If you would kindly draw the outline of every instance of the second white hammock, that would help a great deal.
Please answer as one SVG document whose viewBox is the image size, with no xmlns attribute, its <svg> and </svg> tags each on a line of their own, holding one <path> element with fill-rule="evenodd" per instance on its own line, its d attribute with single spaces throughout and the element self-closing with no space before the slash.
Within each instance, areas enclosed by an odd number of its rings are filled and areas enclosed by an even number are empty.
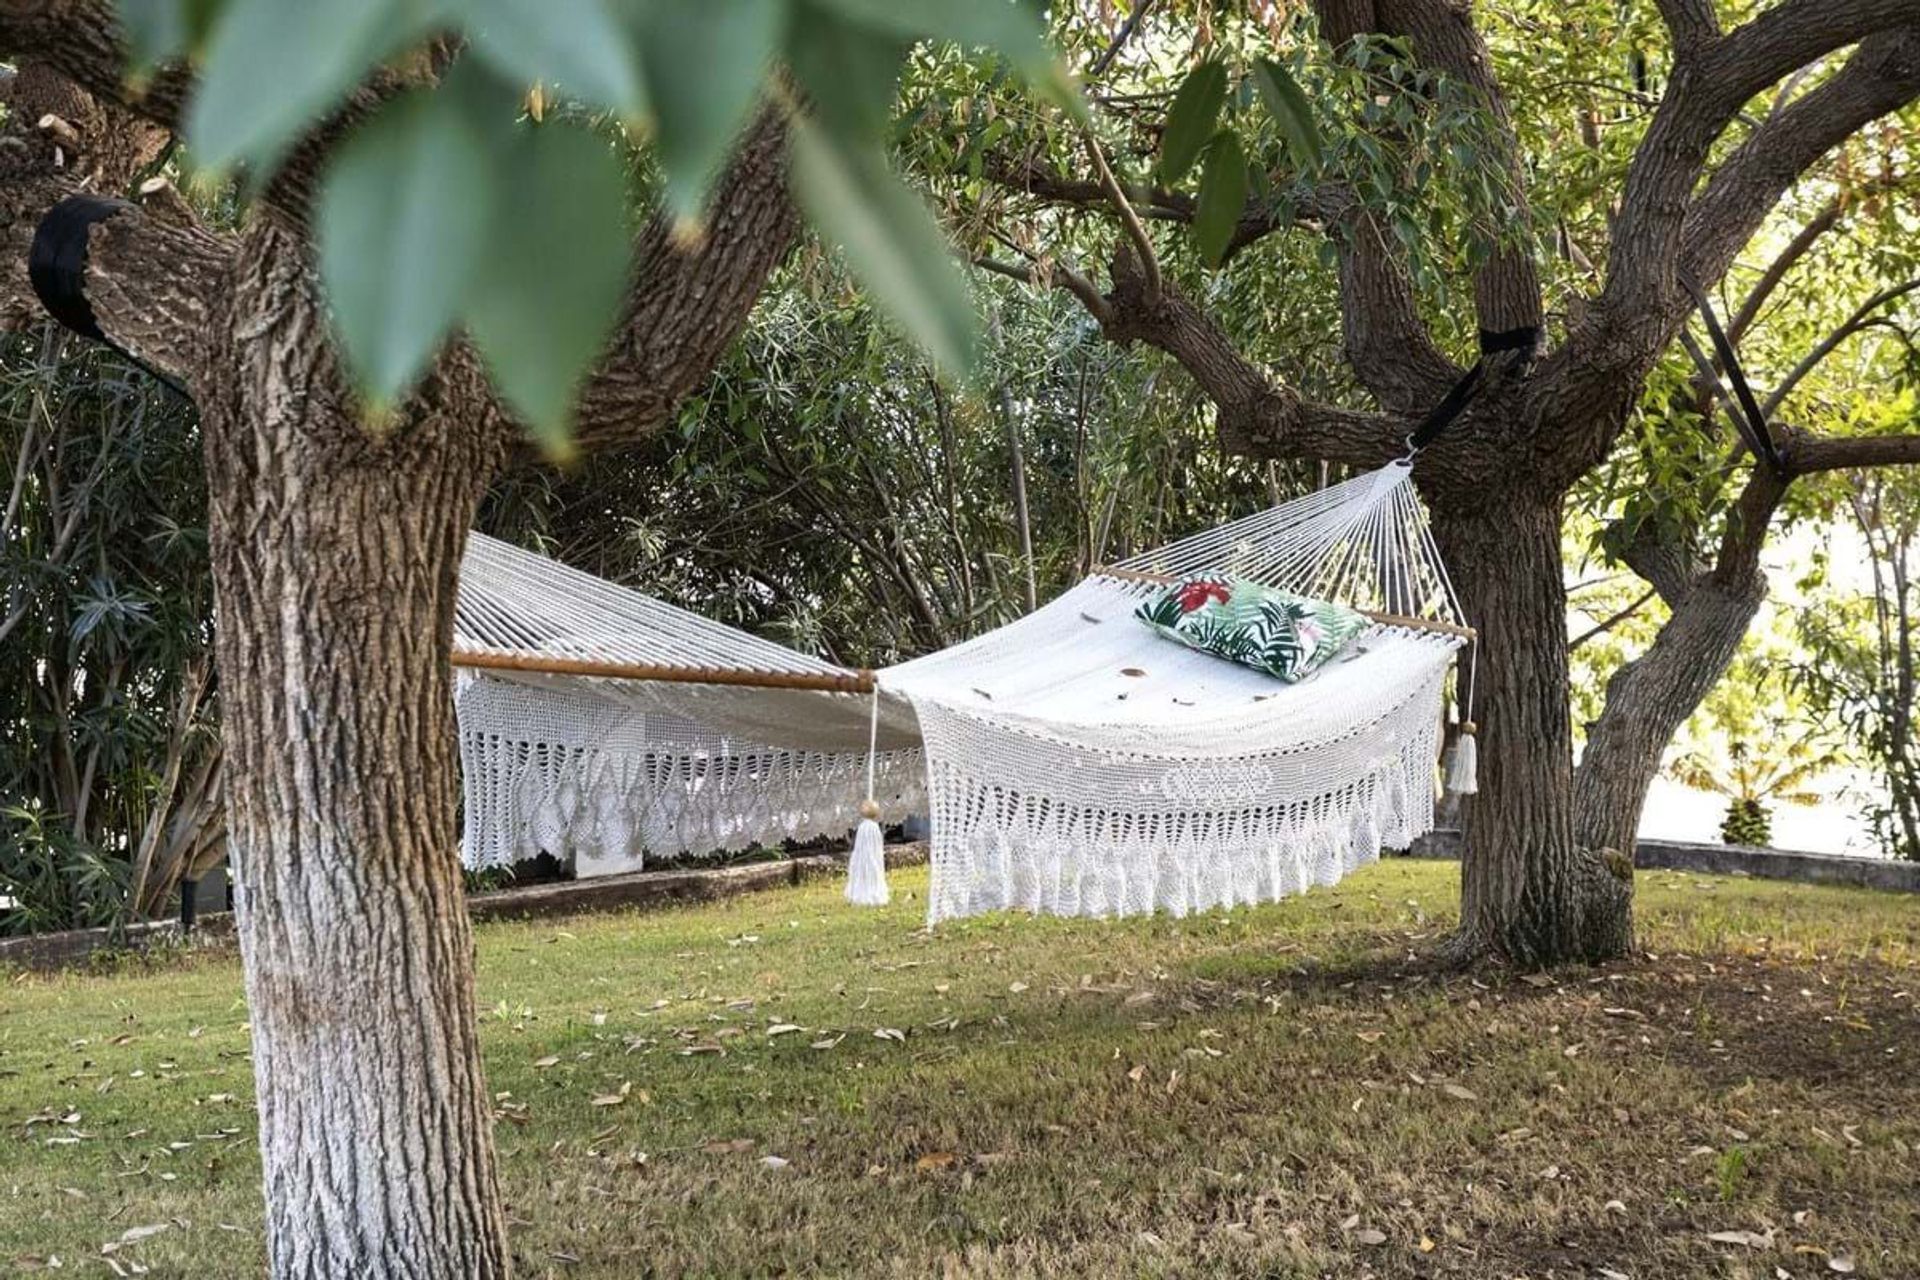
<svg viewBox="0 0 1920 1280">
<path fill-rule="evenodd" d="M 463 570 L 456 660 L 486 665 L 460 697 L 470 864 L 497 864 L 544 851 L 572 857 L 582 872 L 637 866 L 645 858 L 850 831 L 866 793 L 870 696 L 881 698 L 874 795 L 887 822 L 924 807 L 932 824 L 931 921 L 1008 907 L 1073 916 L 1192 910 L 1271 899 L 1324 883 L 1431 828 L 1443 682 L 1466 631 L 1405 466 L 1395 465 L 1098 572 L 1034 613 L 959 646 L 870 674 L 834 667 L 477 535 Z M 1164 641 L 1131 617 L 1159 578 L 1226 573 L 1371 610 L 1384 619 L 1319 674 L 1297 686 Z M 620 663 L 646 680 L 578 674 L 597 663 Z"/>
</svg>

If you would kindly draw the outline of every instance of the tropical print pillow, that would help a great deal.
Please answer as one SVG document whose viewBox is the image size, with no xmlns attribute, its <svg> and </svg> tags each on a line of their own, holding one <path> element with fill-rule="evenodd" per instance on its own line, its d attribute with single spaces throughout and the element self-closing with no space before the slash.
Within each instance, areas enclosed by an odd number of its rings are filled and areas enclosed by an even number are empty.
<svg viewBox="0 0 1920 1280">
<path fill-rule="evenodd" d="M 1301 596 L 1250 581 L 1218 576 L 1186 578 L 1151 597 L 1138 607 L 1135 616 L 1162 635 L 1186 646 L 1255 668 L 1292 684 L 1308 677 L 1353 641 L 1370 624 L 1365 616 L 1342 605 Z"/>
</svg>

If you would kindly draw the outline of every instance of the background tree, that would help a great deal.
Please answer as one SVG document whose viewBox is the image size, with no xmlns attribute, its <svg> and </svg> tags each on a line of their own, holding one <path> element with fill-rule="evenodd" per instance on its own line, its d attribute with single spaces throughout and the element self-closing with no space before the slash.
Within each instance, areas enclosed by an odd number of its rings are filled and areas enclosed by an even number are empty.
<svg viewBox="0 0 1920 1280">
<path fill-rule="evenodd" d="M 0 933 L 114 923 L 167 905 L 179 880 L 196 876 L 224 852 L 224 823 L 218 797 L 218 736 L 212 717 L 211 615 L 205 541 L 205 487 L 190 407 L 125 361 L 42 324 L 0 346 L 0 455 L 11 461 L 0 518 L 0 766 L 0 890 L 15 906 L 0 914 Z"/>
<path fill-rule="evenodd" d="M 1916 708 L 1916 610 L 1920 608 L 1914 576 L 1916 543 L 1920 538 L 1920 501 L 1909 477 L 1872 475 L 1843 485 L 1840 500 L 1856 522 L 1865 553 L 1866 589 L 1841 590 L 1823 607 L 1803 613 L 1799 628 L 1806 656 L 1795 672 L 1796 683 L 1814 705 L 1841 726 L 1884 786 L 1884 799 L 1869 804 L 1867 816 L 1876 839 L 1890 854 L 1907 859 L 1920 858 L 1920 755 L 1913 737 Z"/>
<path fill-rule="evenodd" d="M 1027 609 L 1028 547 L 1039 594 L 1048 597 L 1102 563 L 1258 508 L 1309 480 L 1222 456 L 1197 418 L 1194 392 L 1181 380 L 1158 376 L 1103 341 L 1071 300 L 1009 287 L 978 292 L 998 322 L 969 385 L 953 385 L 916 347 L 888 329 L 832 260 L 807 252 L 772 285 L 734 352 L 681 411 L 677 429 L 564 474 L 523 472 L 498 485 L 482 514 L 482 527 L 704 614 L 851 665 L 877 665 L 923 654 L 1009 621 Z"/>
<path fill-rule="evenodd" d="M 1763 672 L 1739 661 L 1700 713 L 1712 728 L 1712 746 L 1697 747 L 1676 758 L 1667 770 L 1682 785 L 1721 797 L 1727 804 L 1720 831 L 1725 843 L 1761 847 L 1773 844 L 1773 812 L 1778 806 L 1816 807 L 1827 797 L 1813 784 L 1843 761 L 1824 726 L 1805 715 L 1793 717 L 1781 668 Z"/>
</svg>

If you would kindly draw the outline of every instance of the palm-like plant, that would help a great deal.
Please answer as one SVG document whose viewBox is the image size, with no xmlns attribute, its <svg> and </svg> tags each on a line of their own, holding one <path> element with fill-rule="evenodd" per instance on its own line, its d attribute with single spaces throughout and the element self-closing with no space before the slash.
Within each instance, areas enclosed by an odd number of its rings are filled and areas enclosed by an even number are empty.
<svg viewBox="0 0 1920 1280">
<path fill-rule="evenodd" d="M 1842 762 L 1840 753 L 1813 731 L 1794 734 L 1778 721 L 1766 726 L 1767 731 L 1730 742 L 1723 761 L 1697 751 L 1681 756 L 1669 767 L 1670 775 L 1687 787 L 1724 797 L 1728 807 L 1720 829 L 1727 844 L 1766 845 L 1772 840 L 1772 811 L 1779 806 L 1815 807 L 1825 797 L 1810 785 L 1820 774 Z"/>
</svg>

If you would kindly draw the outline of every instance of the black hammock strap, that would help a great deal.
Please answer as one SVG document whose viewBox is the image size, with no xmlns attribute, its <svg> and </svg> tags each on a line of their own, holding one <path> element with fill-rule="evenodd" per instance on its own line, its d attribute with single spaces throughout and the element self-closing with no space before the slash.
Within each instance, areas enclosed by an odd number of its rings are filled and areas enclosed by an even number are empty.
<svg viewBox="0 0 1920 1280">
<path fill-rule="evenodd" d="M 1409 451 L 1416 453 L 1428 445 L 1461 414 L 1479 391 L 1485 376 L 1487 357 L 1503 351 L 1532 349 L 1539 340 L 1539 326 L 1523 326 L 1503 331 L 1480 330 L 1478 336 L 1480 357 L 1425 416 L 1408 438 Z"/>
<path fill-rule="evenodd" d="M 90 231 L 94 225 L 133 207 L 129 202 L 84 193 L 66 197 L 48 211 L 37 226 L 28 252 L 29 281 L 47 312 L 69 330 L 101 342 L 181 396 L 191 399 L 185 387 L 108 337 L 99 326 L 85 291 Z"/>
<path fill-rule="evenodd" d="M 1788 474 L 1785 460 L 1778 447 L 1765 416 L 1752 391 L 1730 340 L 1720 324 L 1706 292 L 1691 275 L 1681 272 L 1679 279 L 1698 309 L 1719 363 L 1731 386 L 1739 411 L 1732 416 L 1737 429 L 1756 458 L 1765 463 L 1776 477 L 1784 479 Z M 1717 383 L 1718 379 L 1710 367 L 1702 372 Z"/>
</svg>

